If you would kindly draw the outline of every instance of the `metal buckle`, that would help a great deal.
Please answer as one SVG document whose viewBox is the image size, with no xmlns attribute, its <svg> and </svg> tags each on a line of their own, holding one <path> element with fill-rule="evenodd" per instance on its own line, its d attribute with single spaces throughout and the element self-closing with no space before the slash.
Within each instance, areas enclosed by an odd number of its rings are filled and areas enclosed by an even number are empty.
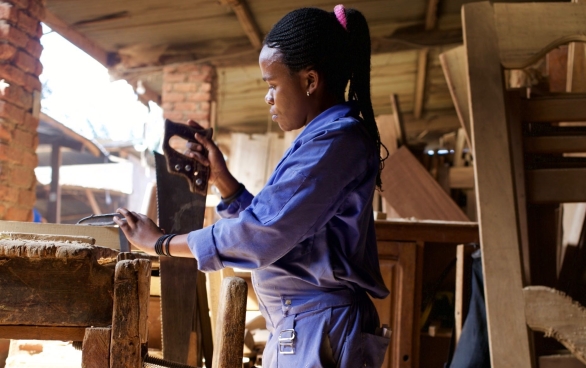
<svg viewBox="0 0 586 368">
<path fill-rule="evenodd" d="M 280 332 L 278 340 L 279 342 L 279 354 L 290 355 L 295 354 L 294 339 L 295 341 L 296 334 L 294 329 L 285 329 Z"/>
</svg>

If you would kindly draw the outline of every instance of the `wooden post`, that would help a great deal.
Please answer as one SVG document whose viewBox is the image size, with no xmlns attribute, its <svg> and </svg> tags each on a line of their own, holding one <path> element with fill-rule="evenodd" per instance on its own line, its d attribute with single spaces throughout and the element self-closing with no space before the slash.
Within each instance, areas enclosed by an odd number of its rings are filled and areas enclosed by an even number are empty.
<svg viewBox="0 0 586 368">
<path fill-rule="evenodd" d="M 61 188 L 59 184 L 59 172 L 61 164 L 61 152 L 59 144 L 53 144 L 51 154 L 51 168 L 52 170 L 47 215 L 47 221 L 50 223 L 60 223 L 61 205 Z"/>
<path fill-rule="evenodd" d="M 219 311 L 216 323 L 216 339 L 214 343 L 215 348 L 213 356 L 212 367 L 217 368 L 242 368 L 242 362 L 247 292 L 247 284 L 243 279 L 235 277 L 227 277 L 222 282 L 221 294 L 219 304 Z"/>
<path fill-rule="evenodd" d="M 92 327 L 90 328 L 86 328 L 83 342 L 82 353 L 82 368 L 104 368 L 109 366 L 110 358 L 111 327 L 104 327 L 98 328 Z"/>
</svg>

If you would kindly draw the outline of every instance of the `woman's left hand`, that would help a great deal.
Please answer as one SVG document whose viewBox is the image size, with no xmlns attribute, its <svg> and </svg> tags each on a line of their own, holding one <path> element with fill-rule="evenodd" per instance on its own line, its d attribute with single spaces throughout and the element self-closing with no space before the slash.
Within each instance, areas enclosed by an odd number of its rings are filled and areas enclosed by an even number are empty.
<svg viewBox="0 0 586 368">
<path fill-rule="evenodd" d="M 114 221 L 120 228 L 122 230 L 129 241 L 131 243 L 141 250 L 152 255 L 156 255 L 154 248 L 156 242 L 163 234 L 156 224 L 145 215 L 130 211 L 125 208 L 120 208 L 116 210 L 125 218 L 114 217 Z"/>
</svg>

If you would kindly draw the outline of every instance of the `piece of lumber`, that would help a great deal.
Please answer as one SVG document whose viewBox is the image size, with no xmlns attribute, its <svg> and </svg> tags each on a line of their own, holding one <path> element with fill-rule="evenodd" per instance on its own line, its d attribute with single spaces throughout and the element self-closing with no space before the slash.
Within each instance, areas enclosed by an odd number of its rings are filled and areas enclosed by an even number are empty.
<svg viewBox="0 0 586 368">
<path fill-rule="evenodd" d="M 207 285 L 207 295 L 209 304 L 211 325 L 213 336 L 214 342 L 216 339 L 215 333 L 217 332 L 216 322 L 218 318 L 219 308 L 219 303 L 221 291 L 222 283 L 223 280 L 228 277 L 235 277 L 235 273 L 233 268 L 228 267 L 221 270 L 213 272 L 206 273 Z"/>
<path fill-rule="evenodd" d="M 49 194 L 49 199 L 47 207 L 47 221 L 50 223 L 61 223 L 61 187 L 59 184 L 59 176 L 62 157 L 61 150 L 61 146 L 55 142 L 51 146 L 51 157 L 50 161 L 51 165 L 51 178 Z"/>
<path fill-rule="evenodd" d="M 78 47 L 106 67 L 112 66 L 113 57 L 105 50 L 98 45 L 92 40 L 88 38 L 59 18 L 52 12 L 49 9 L 45 8 L 45 15 L 42 20 L 45 24 L 58 33 L 73 44 Z"/>
<path fill-rule="evenodd" d="M 464 4 L 462 14 L 468 70 L 468 87 L 471 115 L 472 144 L 474 151 L 476 189 L 484 276 L 489 342 L 492 366 L 526 368 L 531 367 L 531 352 L 525 318 L 522 290 L 522 274 L 516 212 L 516 205 L 506 118 L 503 76 L 499 58 L 499 44 L 495 30 L 493 9 L 489 2 Z"/>
<path fill-rule="evenodd" d="M 547 52 L 559 46 L 573 41 L 586 42 L 586 36 L 584 32 L 584 21 L 586 17 L 586 5 L 567 3 L 494 3 L 495 29 L 498 36 L 499 52 L 502 64 L 505 68 L 514 69 L 522 69 L 534 63 L 544 56 Z"/>
<path fill-rule="evenodd" d="M 409 218 L 450 221 L 468 221 L 467 217 L 457 205 L 410 152 L 407 147 L 403 146 L 387 159 L 382 174 L 383 190 L 382 195 L 401 217 Z"/>
<path fill-rule="evenodd" d="M 461 128 L 457 130 L 456 142 L 454 152 L 453 167 L 463 167 L 465 163 L 464 154 L 464 149 L 466 144 L 468 143 L 468 148 L 471 145 L 467 141 L 468 137 L 465 128 Z"/>
<path fill-rule="evenodd" d="M 468 97 L 468 91 L 466 71 L 467 70 L 466 51 L 463 45 L 440 54 L 439 58 L 452 100 L 462 127 L 464 130 L 466 139 L 469 147 L 472 147 L 471 141 L 470 113 Z"/>
<path fill-rule="evenodd" d="M 473 222 L 455 222 L 423 220 L 419 221 L 414 221 L 398 219 L 375 221 L 376 236 L 378 240 L 413 241 L 439 243 L 479 243 L 478 224 Z"/>
<path fill-rule="evenodd" d="M 7 232 L 30 233 L 42 234 L 87 236 L 95 239 L 95 245 L 115 249 L 120 249 L 121 237 L 123 235 L 120 229 L 116 226 L 85 226 L 79 225 L 57 224 L 36 223 L 28 222 L 6 221 L 0 221 L 0 232 Z"/>
<path fill-rule="evenodd" d="M 577 359 L 586 364 L 586 309 L 558 290 L 541 286 L 529 286 L 523 290 L 525 305 L 525 312 L 527 320 L 527 325 L 534 330 L 544 332 L 546 337 L 553 337 L 565 346 Z"/>
<path fill-rule="evenodd" d="M 425 87 L 427 71 L 427 64 L 429 49 L 425 48 L 418 51 L 418 61 L 416 83 L 415 93 L 414 100 L 414 109 L 413 113 L 415 118 L 417 119 L 421 118 L 423 107 L 425 95 Z"/>
<path fill-rule="evenodd" d="M 246 313 L 247 285 L 243 279 L 235 277 L 227 277 L 222 282 L 216 325 L 216 328 L 212 366 L 216 368 L 238 368 L 242 367 L 243 348 L 244 340 L 244 330 Z"/>
<path fill-rule="evenodd" d="M 586 197 L 586 186 L 584 185 L 586 178 L 586 168 L 564 168 L 560 169 L 550 169 L 526 170 L 527 192 L 527 201 L 534 203 L 553 203 L 576 202 L 583 202 Z"/>
<path fill-rule="evenodd" d="M 456 265 L 455 300 L 455 304 L 454 308 L 455 316 L 454 326 L 455 340 L 456 344 L 457 344 L 461 335 L 463 326 L 467 312 L 467 306 L 470 296 L 470 289 L 471 271 L 472 263 L 471 254 L 475 251 L 475 247 L 465 244 L 458 244 L 456 252 L 456 256 L 457 260 Z"/>
<path fill-rule="evenodd" d="M 576 135 L 567 135 L 563 136 L 551 136 L 525 137 L 523 140 L 523 144 L 524 148 L 527 153 L 555 153 L 559 154 L 564 153 L 582 153 L 586 152 L 586 136 Z"/>
<path fill-rule="evenodd" d="M 566 92 L 579 92 L 583 93 L 586 92 L 586 45 L 583 43 L 577 43 L 573 42 L 568 45 L 568 59 Z M 586 4 L 586 0 L 572 0 L 571 3 Z"/>
<path fill-rule="evenodd" d="M 102 368 L 109 367 L 110 357 L 110 346 L 112 327 L 106 327 L 98 328 L 94 327 L 90 327 L 86 329 L 82 347 L 82 368 Z"/>
<path fill-rule="evenodd" d="M 451 167 L 449 171 L 449 187 L 455 189 L 470 189 L 474 188 L 474 168 L 471 166 L 467 167 L 461 166 L 463 167 Z"/>
<path fill-rule="evenodd" d="M 96 199 L 94 193 L 90 189 L 86 189 L 85 191 L 86 195 L 87 198 L 91 208 L 92 208 L 93 214 L 102 214 L 102 212 Z"/>
<path fill-rule="evenodd" d="M 246 0 L 220 0 L 220 3 L 224 5 L 229 5 L 235 13 L 241 25 L 243 30 L 248 38 L 255 49 L 260 50 L 262 46 L 263 37 L 259 27 L 251 12 Z"/>
<path fill-rule="evenodd" d="M 206 274 L 198 270 L 197 287 L 196 285 L 197 297 L 197 315 L 199 318 L 200 334 L 199 338 L 201 341 L 203 357 L 209 357 L 213 356 L 214 348 L 214 337 L 212 331 L 212 326 L 206 288 Z"/>
<path fill-rule="evenodd" d="M 121 261 L 116 264 L 116 271 L 114 281 L 114 303 L 112 321 L 112 334 L 110 356 L 110 368 L 142 368 L 142 356 L 143 346 L 146 347 L 147 335 L 147 319 L 151 266 L 150 261 L 142 259 Z"/>
<path fill-rule="evenodd" d="M 567 122 L 578 121 L 576 122 L 586 121 L 586 110 L 584 107 L 586 104 L 586 94 L 559 94 L 561 95 L 543 96 L 521 100 L 521 120 L 526 123 L 531 122 Z"/>
<path fill-rule="evenodd" d="M 390 94 L 390 100 L 393 111 L 393 115 L 395 123 L 396 130 L 399 134 L 398 135 L 401 145 L 406 145 L 408 142 L 404 119 L 400 105 L 399 98 L 397 94 Z"/>
<path fill-rule="evenodd" d="M 0 306 L 0 325 L 69 326 L 106 326 L 111 324 L 112 308 L 112 291 L 113 269 L 112 265 L 115 261 L 117 252 L 108 248 L 96 247 L 89 244 L 72 242 L 70 237 L 54 236 L 52 240 L 47 237 L 43 240 L 26 239 L 27 235 L 2 233 L 0 237 Z"/>
<path fill-rule="evenodd" d="M 17 326 L 13 325 L 9 326 L 5 325 L 0 325 L 0 338 L 3 339 L 26 340 L 50 340 L 73 341 L 82 341 L 85 335 L 86 327 L 58 327 L 36 326 Z"/>
<path fill-rule="evenodd" d="M 425 30 L 429 31 L 435 29 L 437 24 L 437 11 L 439 0 L 428 0 L 426 13 Z"/>
<path fill-rule="evenodd" d="M 586 368 L 586 365 L 570 354 L 561 354 L 555 355 L 539 356 L 539 368 Z"/>
</svg>

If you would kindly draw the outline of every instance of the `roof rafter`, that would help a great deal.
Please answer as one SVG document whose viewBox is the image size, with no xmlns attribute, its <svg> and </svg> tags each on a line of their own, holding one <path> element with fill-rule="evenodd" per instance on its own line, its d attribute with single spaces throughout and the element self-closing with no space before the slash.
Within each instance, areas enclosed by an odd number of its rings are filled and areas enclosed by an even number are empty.
<svg viewBox="0 0 586 368">
<path fill-rule="evenodd" d="M 262 46 L 263 37 L 259 27 L 251 12 L 246 0 L 220 0 L 220 4 L 230 6 L 235 13 L 245 33 L 254 47 L 256 49 L 260 49 Z"/>
</svg>

